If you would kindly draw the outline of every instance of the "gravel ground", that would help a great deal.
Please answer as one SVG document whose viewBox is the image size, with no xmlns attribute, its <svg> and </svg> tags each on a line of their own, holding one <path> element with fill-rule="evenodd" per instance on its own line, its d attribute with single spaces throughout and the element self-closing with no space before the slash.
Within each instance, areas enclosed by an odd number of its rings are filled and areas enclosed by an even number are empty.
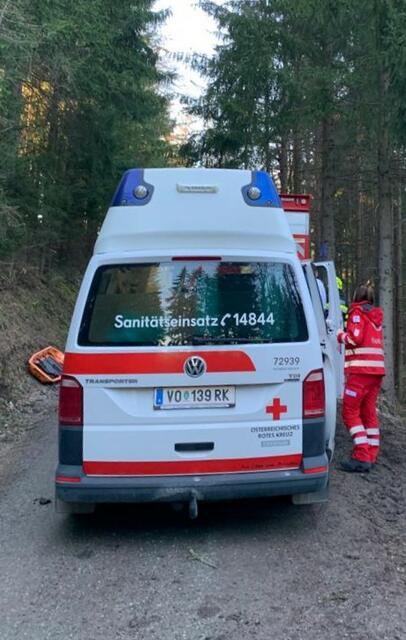
<svg viewBox="0 0 406 640">
<path fill-rule="evenodd" d="M 385 415 L 384 451 L 379 465 L 368 475 L 346 475 L 335 468 L 339 460 L 349 453 L 349 441 L 340 427 L 328 505 L 295 508 L 286 500 L 265 500 L 201 505 L 198 520 L 191 522 L 182 514 L 163 506 L 106 507 L 90 517 L 72 518 L 55 515 L 53 505 L 53 476 L 56 454 L 56 430 L 54 417 L 49 416 L 7 448 L 0 442 L 0 475 L 0 639 L 74 640 L 247 640 L 343 640 L 402 640 L 406 638 L 406 589 L 405 490 L 404 486 L 406 429 L 400 420 Z"/>
</svg>

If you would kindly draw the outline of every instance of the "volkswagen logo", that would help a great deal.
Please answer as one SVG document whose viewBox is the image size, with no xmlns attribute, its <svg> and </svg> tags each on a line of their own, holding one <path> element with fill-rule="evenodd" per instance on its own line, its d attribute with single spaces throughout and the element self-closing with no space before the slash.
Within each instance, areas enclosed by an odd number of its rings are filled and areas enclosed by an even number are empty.
<svg viewBox="0 0 406 640">
<path fill-rule="evenodd" d="M 197 356 L 192 356 L 185 361 L 184 370 L 186 374 L 192 377 L 198 377 L 202 375 L 206 372 L 206 363 L 201 357 Z"/>
</svg>

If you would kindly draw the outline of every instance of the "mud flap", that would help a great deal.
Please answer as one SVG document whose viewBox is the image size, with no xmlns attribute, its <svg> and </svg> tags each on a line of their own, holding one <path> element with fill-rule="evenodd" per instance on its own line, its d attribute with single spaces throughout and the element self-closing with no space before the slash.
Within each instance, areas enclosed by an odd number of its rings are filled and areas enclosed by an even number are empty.
<svg viewBox="0 0 406 640">
<path fill-rule="evenodd" d="M 69 515 L 70 514 L 93 514 L 95 511 L 95 503 L 66 502 L 63 501 L 58 498 L 55 498 L 55 509 L 56 513 L 61 514 Z"/>
<path fill-rule="evenodd" d="M 296 506 L 313 504 L 324 503 L 328 502 L 329 496 L 329 489 L 328 484 L 325 488 L 319 491 L 307 493 L 295 494 L 291 496 L 292 502 Z"/>
</svg>

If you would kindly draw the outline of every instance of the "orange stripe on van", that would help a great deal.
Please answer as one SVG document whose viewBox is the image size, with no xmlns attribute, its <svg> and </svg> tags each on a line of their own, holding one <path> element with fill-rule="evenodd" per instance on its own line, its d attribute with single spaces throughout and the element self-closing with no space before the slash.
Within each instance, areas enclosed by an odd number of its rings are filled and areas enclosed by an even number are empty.
<svg viewBox="0 0 406 640">
<path fill-rule="evenodd" d="M 258 472 L 287 469 L 298 469 L 302 460 L 302 454 L 253 458 L 202 460 L 135 462 L 124 462 L 84 461 L 83 466 L 85 474 L 91 476 L 151 476 L 174 475 L 212 474 L 231 473 Z"/>
<path fill-rule="evenodd" d="M 64 368 L 64 374 L 72 375 L 111 374 L 166 374 L 171 373 L 176 374 L 183 373 L 185 361 L 192 356 L 200 356 L 206 361 L 208 373 L 237 372 L 255 372 L 255 367 L 250 357 L 242 351 L 195 351 L 187 352 L 160 353 L 156 352 L 132 353 L 125 352 L 105 353 L 65 353 Z"/>
</svg>

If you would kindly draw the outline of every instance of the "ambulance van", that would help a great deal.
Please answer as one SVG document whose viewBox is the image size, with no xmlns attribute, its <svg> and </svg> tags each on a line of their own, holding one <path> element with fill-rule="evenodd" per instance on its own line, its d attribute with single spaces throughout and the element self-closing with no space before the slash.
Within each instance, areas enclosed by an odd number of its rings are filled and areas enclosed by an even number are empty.
<svg viewBox="0 0 406 640">
<path fill-rule="evenodd" d="M 186 502 L 193 518 L 201 501 L 290 494 L 296 504 L 324 500 L 329 477 L 329 464 L 334 446 L 337 388 L 335 362 L 335 327 L 327 327 L 312 264 L 301 262 L 281 201 L 270 177 L 262 171 L 207 169 L 136 169 L 128 171 L 120 182 L 100 232 L 78 296 L 67 341 L 59 408 L 59 461 L 56 472 L 56 510 L 75 513 L 92 512 L 98 503 Z M 335 278 L 333 265 L 326 265 L 330 278 Z"/>
</svg>

